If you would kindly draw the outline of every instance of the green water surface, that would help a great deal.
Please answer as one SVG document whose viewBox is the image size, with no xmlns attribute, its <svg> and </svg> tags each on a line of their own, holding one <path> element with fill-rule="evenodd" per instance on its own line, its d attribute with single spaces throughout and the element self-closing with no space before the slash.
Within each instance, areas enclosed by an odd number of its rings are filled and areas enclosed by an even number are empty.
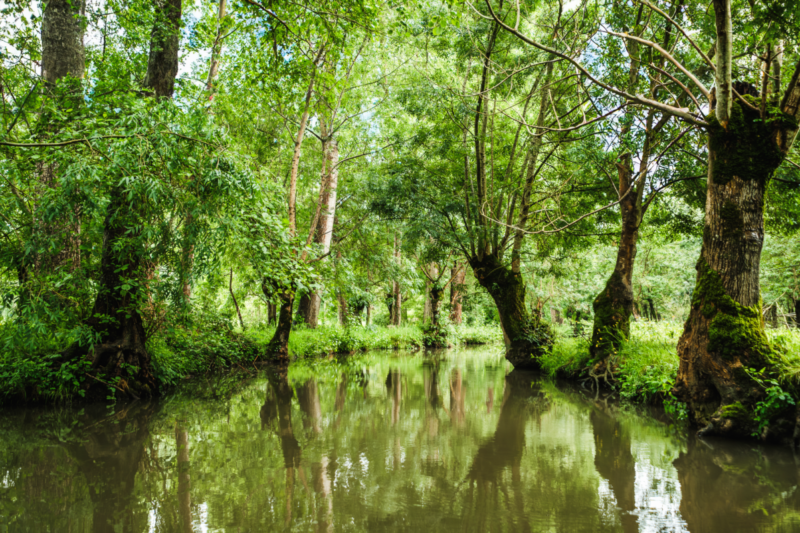
<svg viewBox="0 0 800 533">
<path fill-rule="evenodd" d="M 354 531 L 579 532 L 667 532 L 800 531 L 800 464 L 789 449 L 690 438 L 664 417 L 622 405 L 574 385 L 561 385 L 535 374 L 512 371 L 497 347 L 429 353 L 378 352 L 338 359 L 294 363 L 288 372 L 254 371 L 251 377 L 199 379 L 158 401 L 56 409 L 7 409 L 0 412 L 0 532 L 190 532 Z"/>
</svg>

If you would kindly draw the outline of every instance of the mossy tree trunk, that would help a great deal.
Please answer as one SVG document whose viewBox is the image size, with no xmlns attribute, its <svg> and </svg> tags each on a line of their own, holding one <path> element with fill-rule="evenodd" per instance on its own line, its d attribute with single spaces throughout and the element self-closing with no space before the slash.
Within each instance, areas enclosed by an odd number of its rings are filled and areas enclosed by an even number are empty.
<svg viewBox="0 0 800 533">
<path fill-rule="evenodd" d="M 625 153 L 617 164 L 619 179 L 619 190 L 621 218 L 621 229 L 615 267 L 605 287 L 593 302 L 594 317 L 592 339 L 590 350 L 595 374 L 605 373 L 608 358 L 618 350 L 621 343 L 630 336 L 630 318 L 634 311 L 634 299 L 632 283 L 639 231 L 646 208 L 643 201 L 647 170 L 655 134 L 664 126 L 664 120 L 653 126 L 653 113 L 649 112 L 646 121 L 646 132 L 639 163 L 639 171 L 635 174 L 631 167 L 632 157 L 630 153 Z"/>
<path fill-rule="evenodd" d="M 764 389 L 750 375 L 765 368 L 768 374 L 776 370 L 777 356 L 770 346 L 765 335 L 759 286 L 760 257 L 764 238 L 763 211 L 765 190 L 773 172 L 783 160 L 788 150 L 787 141 L 796 129 L 796 121 L 772 106 L 764 120 L 756 111 L 736 101 L 732 106 L 726 128 L 710 115 L 708 188 L 702 250 L 697 266 L 697 278 L 689 317 L 678 345 L 680 363 L 675 390 L 677 397 L 688 404 L 691 422 L 704 428 L 702 433 L 742 437 L 750 436 L 757 426 L 753 416 L 755 406 L 764 396 Z M 762 438 L 791 436 L 794 426 L 794 412 L 777 414 L 762 434 Z"/>
<path fill-rule="evenodd" d="M 506 357 L 516 369 L 535 369 L 540 367 L 539 358 L 551 346 L 552 336 L 549 328 L 545 323 L 531 317 L 525 305 L 526 286 L 521 273 L 505 266 L 494 254 L 485 254 L 482 258 L 470 257 L 470 264 L 477 280 L 487 291 L 493 299 L 497 308 L 507 347 Z"/>
<path fill-rule="evenodd" d="M 593 302 L 594 318 L 592 340 L 590 347 L 595 373 L 604 371 L 608 359 L 619 347 L 622 341 L 628 338 L 630 333 L 630 318 L 633 312 L 634 299 L 632 285 L 633 271 L 642 209 L 640 196 L 636 191 L 628 191 L 632 185 L 632 173 L 629 166 L 631 155 L 627 155 L 627 162 L 619 165 L 620 183 L 620 195 L 628 193 L 619 204 L 622 214 L 622 225 L 615 267 L 605 287 Z"/>
<path fill-rule="evenodd" d="M 277 312 L 277 323 L 276 330 L 267 348 L 268 355 L 275 359 L 279 364 L 288 364 L 289 358 L 288 344 L 292 328 L 292 315 L 294 300 L 294 293 L 288 289 L 280 289 L 276 291 L 268 290 L 268 283 L 262 283 L 262 290 L 267 298 L 272 298 L 276 292 L 279 302 Z"/>
</svg>

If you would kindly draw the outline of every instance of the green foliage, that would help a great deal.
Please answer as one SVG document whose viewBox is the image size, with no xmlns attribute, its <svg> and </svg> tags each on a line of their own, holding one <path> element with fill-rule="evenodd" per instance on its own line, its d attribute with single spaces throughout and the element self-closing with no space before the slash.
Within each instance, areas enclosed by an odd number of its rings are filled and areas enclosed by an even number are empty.
<svg viewBox="0 0 800 533">
<path fill-rule="evenodd" d="M 739 415 L 749 419 L 751 416 L 756 425 L 752 435 L 756 437 L 760 436 L 764 430 L 777 415 L 784 413 L 795 406 L 796 402 L 791 393 L 786 391 L 778 380 L 770 377 L 765 368 L 758 370 L 745 369 L 750 378 L 760 386 L 764 391 L 764 399 L 756 402 L 753 412 L 744 412 Z"/>
</svg>

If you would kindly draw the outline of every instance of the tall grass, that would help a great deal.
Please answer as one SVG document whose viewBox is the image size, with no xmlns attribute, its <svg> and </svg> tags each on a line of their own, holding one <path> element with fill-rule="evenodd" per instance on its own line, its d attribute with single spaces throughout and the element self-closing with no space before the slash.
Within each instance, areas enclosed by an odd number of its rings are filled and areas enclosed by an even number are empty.
<svg viewBox="0 0 800 533">
<path fill-rule="evenodd" d="M 355 327 L 347 328 L 326 326 L 314 329 L 302 328 L 293 329 L 289 341 L 289 351 L 291 356 L 300 358 L 321 356 L 340 353 L 350 353 L 369 350 L 420 349 L 424 344 L 424 334 L 421 328 L 414 326 L 392 327 Z M 502 331 L 499 326 L 448 326 L 448 341 L 454 345 L 472 345 L 502 342 Z M 275 331 L 271 329 L 249 330 L 245 335 L 258 345 L 265 349 Z"/>
</svg>

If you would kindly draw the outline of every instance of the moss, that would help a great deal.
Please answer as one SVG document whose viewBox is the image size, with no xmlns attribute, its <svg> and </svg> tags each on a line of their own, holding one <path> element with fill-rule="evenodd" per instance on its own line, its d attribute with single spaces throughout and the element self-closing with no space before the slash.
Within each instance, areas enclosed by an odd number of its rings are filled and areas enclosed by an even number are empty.
<svg viewBox="0 0 800 533">
<path fill-rule="evenodd" d="M 748 307 L 735 302 L 726 292 L 719 274 L 708 265 L 702 256 L 698 264 L 699 277 L 692 298 L 692 305 L 701 311 L 706 318 L 711 318 L 708 334 L 708 351 L 728 360 L 742 356 L 750 367 L 761 368 L 772 362 L 775 356 L 764 331 L 761 320 L 761 303 Z"/>
<path fill-rule="evenodd" d="M 625 290 L 620 273 L 615 270 L 603 290 L 593 302 L 594 320 L 592 341 L 590 350 L 592 354 L 594 362 L 606 358 L 619 349 L 620 344 L 630 337 L 630 311 L 626 309 L 620 298 L 613 297 L 623 294 Z"/>
<path fill-rule="evenodd" d="M 711 112 L 708 117 L 711 148 L 715 155 L 713 166 L 713 178 L 716 185 L 725 185 L 735 176 L 745 180 L 768 180 L 773 172 L 781 163 L 785 157 L 775 139 L 775 131 L 781 129 L 797 129 L 797 123 L 790 115 L 783 113 L 775 104 L 767 106 L 767 118 L 762 121 L 758 112 L 745 106 L 737 101 L 732 105 L 730 120 L 725 129 Z M 744 97 L 756 107 L 760 106 L 760 101 L 749 96 Z"/>
<path fill-rule="evenodd" d="M 720 407 L 719 411 L 719 416 L 722 418 L 746 420 L 750 419 L 750 415 L 748 411 L 741 402 L 734 402 L 734 403 Z"/>
</svg>

